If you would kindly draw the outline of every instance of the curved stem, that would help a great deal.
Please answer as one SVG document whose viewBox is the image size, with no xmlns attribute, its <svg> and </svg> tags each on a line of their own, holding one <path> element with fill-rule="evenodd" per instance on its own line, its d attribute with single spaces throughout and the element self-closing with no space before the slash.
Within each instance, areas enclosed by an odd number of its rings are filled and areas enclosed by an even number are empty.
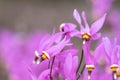
<svg viewBox="0 0 120 80">
<path fill-rule="evenodd" d="M 50 80 L 53 80 L 52 75 L 52 70 L 55 59 L 55 57 L 54 55 L 52 62 L 50 69 Z"/>
<path fill-rule="evenodd" d="M 85 65 L 84 63 L 83 69 L 82 67 L 81 74 L 82 74 L 85 68 L 86 63 Z"/>
<path fill-rule="evenodd" d="M 78 75 L 77 80 L 81 77 L 81 75 L 83 72 L 85 68 L 85 63 L 82 69 L 80 74 L 79 72 Z"/>
<path fill-rule="evenodd" d="M 77 69 L 76 74 L 77 75 L 79 71 L 83 58 L 83 50 L 82 48 L 82 52 L 79 64 Z"/>
</svg>

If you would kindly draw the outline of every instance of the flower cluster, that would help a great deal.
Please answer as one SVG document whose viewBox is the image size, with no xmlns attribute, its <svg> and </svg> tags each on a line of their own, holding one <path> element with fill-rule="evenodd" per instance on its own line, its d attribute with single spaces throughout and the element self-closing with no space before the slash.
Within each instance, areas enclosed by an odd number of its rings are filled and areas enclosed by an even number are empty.
<svg viewBox="0 0 120 80">
<path fill-rule="evenodd" d="M 0 41 L 1 45 L 0 45 L 2 56 L 6 62 L 7 68 L 10 73 L 10 80 L 62 80 L 110 80 L 114 79 L 115 80 L 119 79 L 120 75 L 120 45 L 117 44 L 117 40 L 116 37 L 112 43 L 108 37 L 103 37 L 102 39 L 97 46 L 95 50 L 92 51 L 90 50 L 91 42 L 100 38 L 102 34 L 97 32 L 102 28 L 102 27 L 105 21 L 106 16 L 106 12 L 100 19 L 96 20 L 90 27 L 87 21 L 85 12 L 83 11 L 80 16 L 78 11 L 75 9 L 73 13 L 73 16 L 75 20 L 76 20 L 78 24 L 80 29 L 78 31 L 77 26 L 77 25 L 73 23 L 62 23 L 60 26 L 60 31 L 58 32 L 57 33 L 54 29 L 52 34 L 44 34 L 38 33 L 33 36 L 28 37 L 28 39 L 23 36 L 18 37 L 16 41 L 16 36 L 11 33 L 7 31 L 2 34 L 0 38 Z M 71 39 L 74 37 L 75 38 L 76 37 L 82 40 L 82 49 L 81 51 L 77 49 Z M 85 63 L 82 65 L 83 56 L 85 60 Z M 81 52 L 81 57 L 79 60 L 78 56 Z M 84 23 L 84 25 L 83 26 L 82 19 Z M 21 38 L 22 37 L 22 39 L 18 39 Z M 34 55 L 33 53 L 34 50 Z"/>
</svg>

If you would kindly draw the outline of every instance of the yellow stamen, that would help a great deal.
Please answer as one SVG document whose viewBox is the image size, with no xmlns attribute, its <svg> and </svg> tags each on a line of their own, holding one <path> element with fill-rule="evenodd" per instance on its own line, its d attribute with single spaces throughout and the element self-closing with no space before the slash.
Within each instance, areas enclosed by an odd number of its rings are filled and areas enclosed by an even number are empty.
<svg viewBox="0 0 120 80">
<path fill-rule="evenodd" d="M 86 69 L 88 70 L 88 80 L 90 80 L 92 71 L 94 69 L 94 65 L 86 65 Z"/>
<path fill-rule="evenodd" d="M 91 36 L 90 37 L 90 33 L 83 33 L 82 35 L 82 39 L 90 40 Z"/>
<path fill-rule="evenodd" d="M 41 58 L 44 59 L 50 59 L 50 57 L 47 52 L 43 51 L 42 52 Z"/>
<path fill-rule="evenodd" d="M 116 80 L 117 78 L 117 73 L 118 65 L 114 64 L 110 66 L 111 69 L 113 74 L 113 78 Z"/>
<path fill-rule="evenodd" d="M 94 65 L 86 65 L 86 69 L 89 71 L 92 71 L 94 69 Z"/>
<path fill-rule="evenodd" d="M 116 70 L 118 71 L 116 73 L 119 78 L 120 76 L 120 70 Z"/>
<path fill-rule="evenodd" d="M 114 64 L 110 66 L 110 67 L 112 71 L 117 71 L 118 67 L 118 65 Z"/>
</svg>

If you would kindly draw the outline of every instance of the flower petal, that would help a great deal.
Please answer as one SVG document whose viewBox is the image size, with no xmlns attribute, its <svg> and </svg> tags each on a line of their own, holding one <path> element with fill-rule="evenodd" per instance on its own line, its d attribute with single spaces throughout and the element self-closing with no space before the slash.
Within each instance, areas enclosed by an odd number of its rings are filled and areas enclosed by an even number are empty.
<svg viewBox="0 0 120 80">
<path fill-rule="evenodd" d="M 80 26 L 81 30 L 82 33 L 84 29 L 84 28 L 81 23 L 81 18 L 79 13 L 76 8 L 75 10 L 74 8 L 73 16 Z"/>
<path fill-rule="evenodd" d="M 116 45 L 113 49 L 112 53 L 111 54 L 111 64 L 118 64 L 118 58 L 117 54 L 120 54 L 119 51 L 118 45 L 117 47 Z"/>
<path fill-rule="evenodd" d="M 110 58 L 106 56 L 106 53 L 104 49 L 104 46 L 103 41 L 102 44 L 101 42 L 95 50 L 94 53 L 94 60 L 96 64 L 97 66 L 97 64 L 101 64 L 103 61 L 103 65 L 105 62 L 108 66 L 110 63 Z"/>
<path fill-rule="evenodd" d="M 64 47 L 68 44 L 69 40 L 66 40 L 66 36 L 61 42 L 54 46 L 53 46 L 47 50 L 45 51 L 48 52 L 50 55 L 51 53 L 51 56 L 57 55 Z"/>
<path fill-rule="evenodd" d="M 74 9 L 73 16 L 78 23 L 81 24 L 81 18 L 77 10 L 78 9 Z"/>
<path fill-rule="evenodd" d="M 77 27 L 75 24 L 71 23 L 62 23 L 60 26 L 60 31 L 63 31 L 64 29 L 64 32 L 69 32 L 73 30 Z"/>
<path fill-rule="evenodd" d="M 77 72 L 76 71 L 78 66 L 78 56 L 74 56 L 73 59 L 72 63 L 75 63 L 73 64 L 72 65 L 72 72 L 73 74 Z"/>
<path fill-rule="evenodd" d="M 90 52 L 89 46 L 90 47 L 88 43 L 87 43 L 83 45 L 83 50 L 85 58 L 86 65 L 94 65 L 94 63 L 93 59 L 94 59 Z"/>
<path fill-rule="evenodd" d="M 100 38 L 101 37 L 101 33 L 97 33 L 93 35 L 92 34 L 91 40 L 96 40 Z"/>
<path fill-rule="evenodd" d="M 84 11 L 82 13 L 82 17 L 84 21 L 85 25 L 85 29 L 88 34 L 90 30 L 90 29 L 86 19 L 86 15 Z"/>
<path fill-rule="evenodd" d="M 50 80 L 49 77 L 50 70 L 48 69 L 44 71 L 43 71 L 38 78 L 38 80 Z"/>
<path fill-rule="evenodd" d="M 70 74 L 72 70 L 72 55 L 70 54 L 68 54 L 65 60 L 64 69 L 64 73 L 67 78 Z"/>
<path fill-rule="evenodd" d="M 99 19 L 92 24 L 91 26 L 90 33 L 93 34 L 94 34 L 100 30 L 103 25 L 103 24 L 105 20 L 106 14 L 104 14 L 104 16 Z"/>
<path fill-rule="evenodd" d="M 79 34 L 79 38 L 81 33 L 77 30 L 73 30 L 75 31 L 71 31 L 70 34 L 71 37 L 78 36 Z"/>
<path fill-rule="evenodd" d="M 104 47 L 108 57 L 110 58 L 110 55 L 112 54 L 110 54 L 112 50 L 112 46 L 110 41 L 108 37 L 104 37 L 106 38 L 103 38 L 103 41 Z"/>
</svg>

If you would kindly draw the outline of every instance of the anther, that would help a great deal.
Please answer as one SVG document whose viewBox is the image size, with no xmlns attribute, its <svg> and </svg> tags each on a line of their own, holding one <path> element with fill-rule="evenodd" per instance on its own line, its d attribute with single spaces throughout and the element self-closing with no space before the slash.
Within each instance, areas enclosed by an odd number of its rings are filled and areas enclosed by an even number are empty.
<svg viewBox="0 0 120 80">
<path fill-rule="evenodd" d="M 111 68 L 113 75 L 113 79 L 116 80 L 117 78 L 117 73 L 118 65 L 114 64 L 109 67 Z"/>
<path fill-rule="evenodd" d="M 35 52 L 35 59 L 33 61 L 34 65 L 36 62 L 36 64 L 40 64 L 40 57 L 38 52 L 36 50 Z"/>
<path fill-rule="evenodd" d="M 84 33 L 82 34 L 83 44 L 87 43 L 85 42 L 89 40 L 90 40 L 91 36 L 90 37 L 90 33 Z"/>
<path fill-rule="evenodd" d="M 47 59 L 50 59 L 50 57 L 47 52 L 43 51 L 42 52 L 41 58 L 44 60 Z"/>
<path fill-rule="evenodd" d="M 46 59 L 50 59 L 50 57 L 47 52 L 43 51 L 42 50 L 42 55 L 38 55 L 40 54 L 36 51 L 35 52 L 35 59 L 33 61 L 34 65 L 36 62 L 36 64 L 40 64 L 40 62 L 44 61 Z"/>
<path fill-rule="evenodd" d="M 94 68 L 94 65 L 86 65 L 86 69 L 88 70 L 88 80 L 92 79 L 91 78 L 91 74 Z"/>
</svg>

